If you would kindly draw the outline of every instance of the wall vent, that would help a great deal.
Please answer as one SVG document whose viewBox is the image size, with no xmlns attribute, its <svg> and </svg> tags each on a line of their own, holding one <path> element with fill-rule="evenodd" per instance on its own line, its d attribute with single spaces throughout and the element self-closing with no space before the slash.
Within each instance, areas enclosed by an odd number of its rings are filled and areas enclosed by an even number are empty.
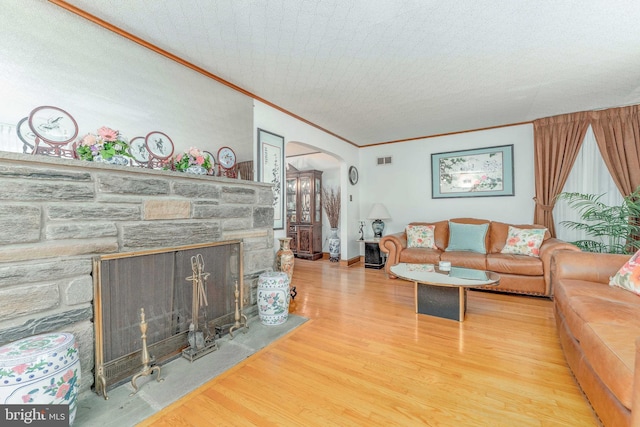
<svg viewBox="0 0 640 427">
<path fill-rule="evenodd" d="M 381 157 L 377 158 L 377 165 L 382 165 L 391 164 L 392 162 L 392 157 L 390 156 L 386 156 L 388 157 Z"/>
</svg>

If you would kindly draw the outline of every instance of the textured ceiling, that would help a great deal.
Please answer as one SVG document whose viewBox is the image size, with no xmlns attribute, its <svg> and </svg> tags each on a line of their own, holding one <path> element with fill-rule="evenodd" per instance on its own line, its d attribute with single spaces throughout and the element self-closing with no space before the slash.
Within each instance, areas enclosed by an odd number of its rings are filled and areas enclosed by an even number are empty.
<svg viewBox="0 0 640 427">
<path fill-rule="evenodd" d="M 204 69 L 273 104 L 311 122 L 359 146 L 530 121 L 537 118 L 564 113 L 640 103 L 640 0 L 487 0 L 483 1 L 405 0 L 126 0 L 70 0 L 66 2 Z"/>
</svg>

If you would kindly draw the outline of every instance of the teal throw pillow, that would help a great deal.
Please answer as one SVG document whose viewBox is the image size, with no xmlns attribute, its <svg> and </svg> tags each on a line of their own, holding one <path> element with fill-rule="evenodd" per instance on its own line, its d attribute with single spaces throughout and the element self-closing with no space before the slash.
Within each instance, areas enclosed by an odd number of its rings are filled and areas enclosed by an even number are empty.
<svg viewBox="0 0 640 427">
<path fill-rule="evenodd" d="M 468 251 L 482 253 L 486 253 L 485 238 L 489 224 L 468 224 L 449 222 L 449 241 L 446 251 Z"/>
</svg>

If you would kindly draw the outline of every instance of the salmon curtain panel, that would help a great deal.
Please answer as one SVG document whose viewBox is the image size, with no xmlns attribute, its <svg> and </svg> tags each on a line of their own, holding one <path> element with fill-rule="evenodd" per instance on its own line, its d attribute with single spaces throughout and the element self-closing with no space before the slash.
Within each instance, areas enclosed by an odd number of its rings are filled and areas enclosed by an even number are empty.
<svg viewBox="0 0 640 427">
<path fill-rule="evenodd" d="M 572 168 L 589 125 L 590 112 L 579 112 L 540 119 L 533 121 L 534 129 L 535 200 L 534 223 L 544 225 L 554 238 L 556 235 L 553 214 L 556 196 L 561 192 Z"/>
<path fill-rule="evenodd" d="M 591 123 L 600 152 L 607 167 L 617 187 L 624 197 L 630 194 L 640 185 L 640 105 L 624 107 L 591 112 Z"/>
</svg>

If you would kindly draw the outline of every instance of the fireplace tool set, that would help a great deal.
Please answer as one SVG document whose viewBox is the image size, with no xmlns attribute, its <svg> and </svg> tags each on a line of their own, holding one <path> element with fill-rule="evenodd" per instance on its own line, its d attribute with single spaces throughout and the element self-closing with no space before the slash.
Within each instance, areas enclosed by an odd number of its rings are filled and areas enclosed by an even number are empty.
<svg viewBox="0 0 640 427">
<path fill-rule="evenodd" d="M 206 280 L 211 274 L 204 272 L 204 261 L 201 253 L 191 257 L 192 275 L 185 279 L 192 282 L 192 315 L 193 319 L 189 327 L 188 338 L 189 347 L 182 351 L 182 356 L 192 361 L 213 351 L 217 350 L 216 335 L 219 335 L 218 331 L 212 335 L 209 329 L 206 319 L 206 310 L 202 310 L 204 319 L 203 326 L 199 327 L 198 314 L 201 308 L 208 305 L 206 293 Z"/>
</svg>

